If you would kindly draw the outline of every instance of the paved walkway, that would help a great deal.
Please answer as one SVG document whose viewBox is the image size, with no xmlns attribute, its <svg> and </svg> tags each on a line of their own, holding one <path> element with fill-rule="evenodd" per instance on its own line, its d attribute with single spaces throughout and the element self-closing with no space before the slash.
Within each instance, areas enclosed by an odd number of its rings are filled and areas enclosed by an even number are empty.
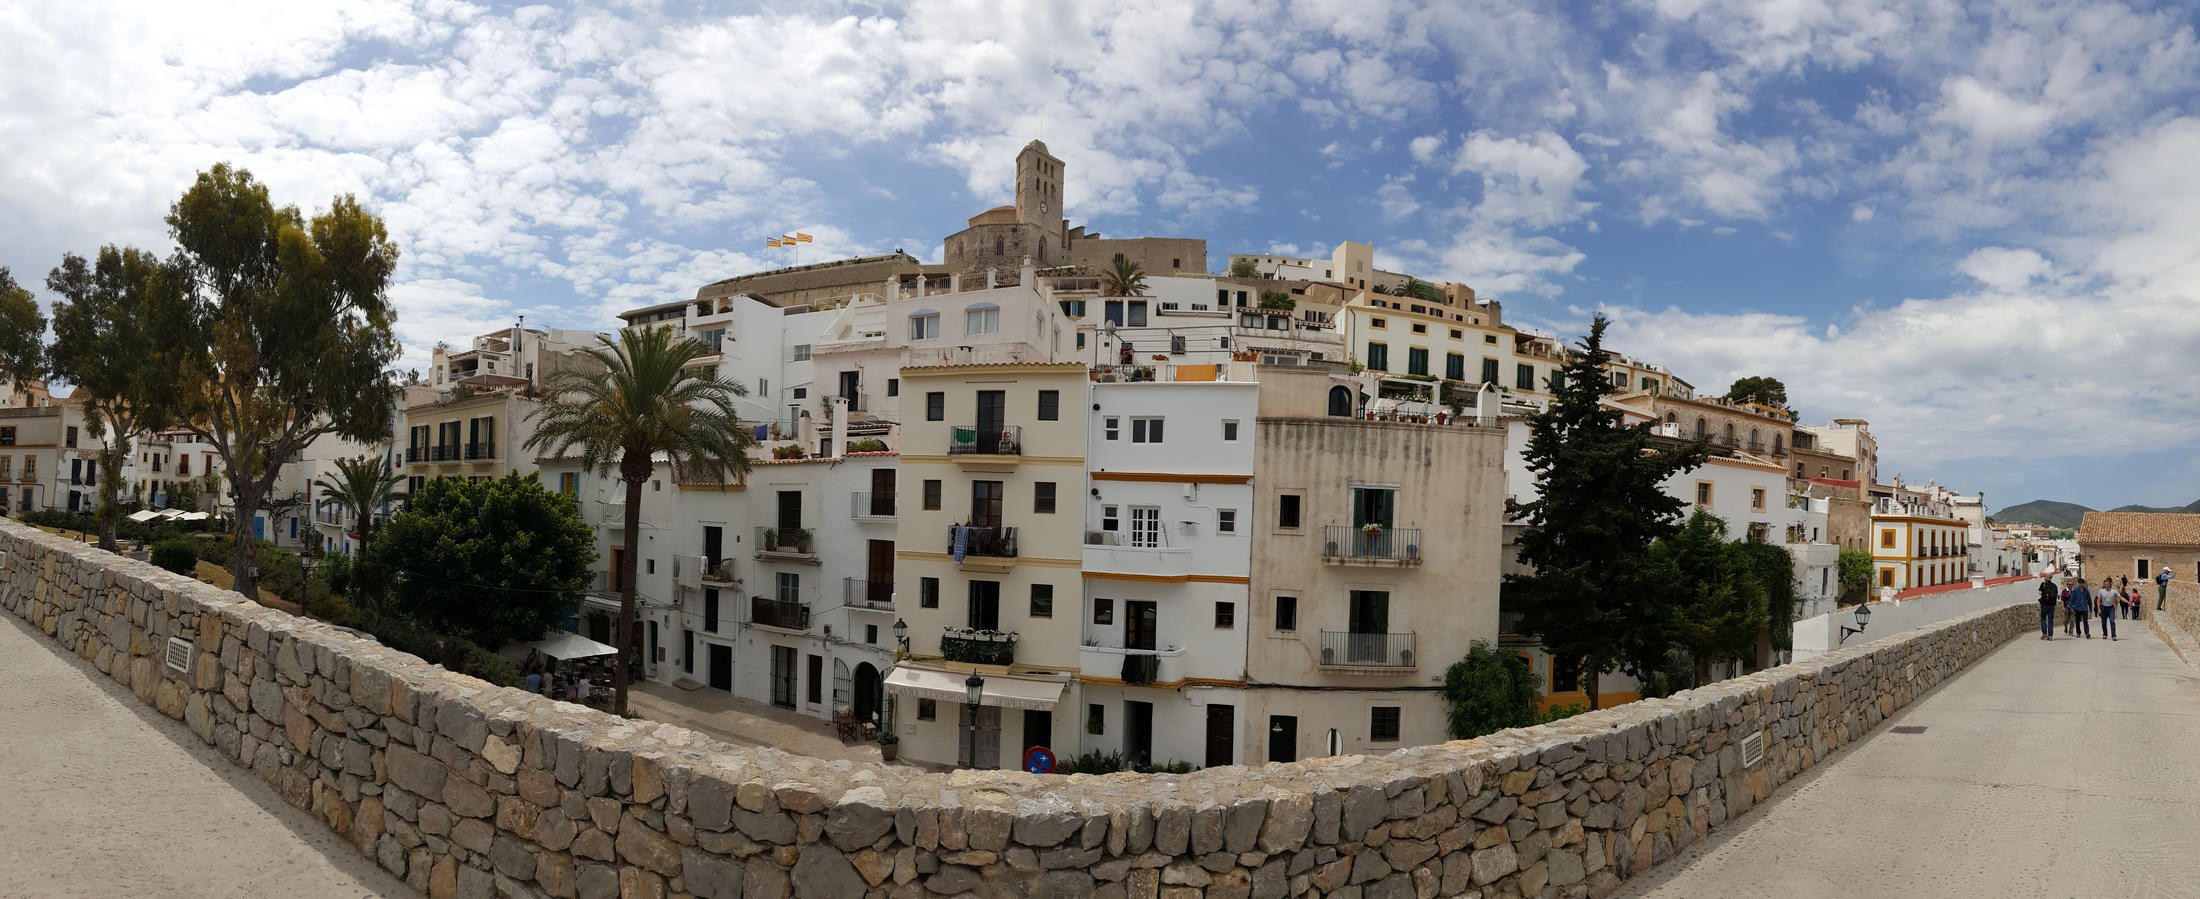
<svg viewBox="0 0 2200 899">
<path fill-rule="evenodd" d="M 0 671 L 7 673 L 0 694 L 0 897 L 415 896 L 310 815 L 283 802 L 273 788 L 222 758 L 183 726 L 146 706 L 87 663 L 68 655 L 14 616 L 0 612 Z"/>
<path fill-rule="evenodd" d="M 2019 637 L 1881 726 L 1874 735 L 1789 785 L 1780 796 L 1622 890 L 1625 896 L 1749 899 L 1836 896 L 2137 897 L 2200 896 L 2200 690 L 2200 673 L 2188 667 L 2142 622 L 2121 621 L 2123 640 Z M 1924 728 L 1922 733 L 1896 733 L 1895 726 Z"/>
<path fill-rule="evenodd" d="M 638 717 L 682 726 L 738 746 L 763 746 L 825 759 L 878 762 L 881 755 L 875 744 L 867 742 L 844 744 L 835 736 L 831 722 L 746 699 L 721 690 L 706 689 L 691 690 L 650 682 L 632 684 L 629 695 L 630 708 Z"/>
</svg>

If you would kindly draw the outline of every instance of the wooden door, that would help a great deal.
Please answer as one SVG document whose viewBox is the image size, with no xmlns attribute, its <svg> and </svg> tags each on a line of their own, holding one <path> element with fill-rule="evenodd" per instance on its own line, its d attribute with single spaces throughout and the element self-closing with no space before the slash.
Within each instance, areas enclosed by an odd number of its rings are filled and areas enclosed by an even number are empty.
<svg viewBox="0 0 2200 899">
<path fill-rule="evenodd" d="M 1207 710 L 1205 753 L 1205 766 L 1209 768 L 1235 764 L 1234 741 L 1234 706 L 1209 703 Z"/>
<path fill-rule="evenodd" d="M 865 589 L 859 598 L 865 601 L 878 604 L 890 604 L 894 579 L 894 562 L 895 542 L 891 540 L 868 540 L 868 551 Z"/>
</svg>

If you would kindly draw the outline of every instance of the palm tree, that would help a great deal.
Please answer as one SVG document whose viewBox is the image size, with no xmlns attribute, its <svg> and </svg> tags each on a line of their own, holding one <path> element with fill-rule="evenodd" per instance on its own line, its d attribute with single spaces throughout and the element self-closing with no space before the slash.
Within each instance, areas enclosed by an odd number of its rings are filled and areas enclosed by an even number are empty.
<svg viewBox="0 0 2200 899">
<path fill-rule="evenodd" d="M 362 456 L 355 459 L 336 459 L 337 473 L 333 477 L 325 475 L 312 485 L 325 499 L 348 509 L 358 520 L 359 555 L 363 555 L 375 523 L 374 516 L 378 510 L 403 497 L 395 488 L 404 483 L 404 477 L 387 469 L 382 461 L 371 456 Z"/>
<path fill-rule="evenodd" d="M 1146 280 L 1141 266 L 1124 258 L 1118 258 L 1109 270 L 1103 273 L 1102 278 L 1103 294 L 1107 296 L 1125 297 L 1145 296 Z"/>
<path fill-rule="evenodd" d="M 677 480 L 709 471 L 740 477 L 748 472 L 747 453 L 754 440 L 738 418 L 733 401 L 746 393 L 744 386 L 718 376 L 713 368 L 689 364 L 710 351 L 704 344 L 658 327 L 623 330 L 617 342 L 601 336 L 602 346 L 584 351 L 603 367 L 600 371 L 571 369 L 554 372 L 545 383 L 547 398 L 535 415 L 537 428 L 524 446 L 557 458 L 576 450 L 581 467 L 606 475 L 615 469 L 625 488 L 623 552 L 618 561 L 621 605 L 619 634 L 625 643 L 614 666 L 615 713 L 626 715 L 631 675 L 628 664 L 637 630 L 636 571 L 643 486 L 653 475 L 655 457 L 668 456 Z"/>
</svg>

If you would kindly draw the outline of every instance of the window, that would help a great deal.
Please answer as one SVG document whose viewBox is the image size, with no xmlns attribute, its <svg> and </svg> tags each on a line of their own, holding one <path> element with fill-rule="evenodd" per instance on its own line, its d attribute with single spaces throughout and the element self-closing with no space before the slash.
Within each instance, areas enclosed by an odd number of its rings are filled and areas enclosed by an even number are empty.
<svg viewBox="0 0 2200 899">
<path fill-rule="evenodd" d="M 770 392 L 768 379 L 759 377 L 758 382 L 758 396 L 769 396 Z"/>
<path fill-rule="evenodd" d="M 1366 368 L 1381 371 L 1388 371 L 1387 344 L 1368 343 Z"/>
<path fill-rule="evenodd" d="M 1104 735 L 1105 717 L 1105 704 L 1094 703 L 1088 705 L 1088 715 L 1086 725 L 1086 732 L 1090 735 Z"/>
<path fill-rule="evenodd" d="M 1133 443 L 1163 443 L 1163 419 L 1159 417 L 1135 417 L 1131 419 Z"/>
<path fill-rule="evenodd" d="M 1093 603 L 1092 624 L 1112 627 L 1114 606 L 1113 600 L 1109 598 L 1095 598 Z"/>
<path fill-rule="evenodd" d="M 1896 531 L 1893 529 L 1882 529 L 1880 533 L 1880 548 L 1893 548 L 1895 545 L 1895 539 Z"/>
<path fill-rule="evenodd" d="M 1446 353 L 1445 378 L 1461 382 L 1465 379 L 1464 370 L 1465 357 L 1461 354 L 1455 353 Z"/>
<path fill-rule="evenodd" d="M 807 387 L 797 387 L 792 389 L 791 394 L 792 398 L 798 400 L 807 398 Z"/>
<path fill-rule="evenodd" d="M 1531 390 L 1535 389 L 1535 367 L 1530 364 L 1516 364 L 1516 389 Z"/>
<path fill-rule="evenodd" d="M 925 479 L 922 484 L 922 509 L 929 511 L 939 511 L 942 507 L 942 481 L 938 479 Z"/>
<path fill-rule="evenodd" d="M 1034 514 L 1050 514 L 1056 512 L 1056 482 L 1036 482 L 1034 486 Z"/>
<path fill-rule="evenodd" d="M 1751 493 L 1751 507 L 1752 511 L 1761 512 L 1765 510 L 1765 505 L 1766 491 L 1762 488 L 1752 488 Z"/>
<path fill-rule="evenodd" d="M 886 384 L 886 396 L 891 397 L 898 397 L 899 393 L 899 378 L 888 378 Z"/>
<path fill-rule="evenodd" d="M 1400 740 L 1400 708 L 1393 706 L 1380 706 L 1371 708 L 1370 731 L 1370 742 L 1396 742 Z"/>
<path fill-rule="evenodd" d="M 879 636 L 879 626 L 876 624 L 867 624 L 865 632 L 865 643 L 872 645 L 877 645 Z"/>
<path fill-rule="evenodd" d="M 1104 417 L 1103 422 L 1104 439 L 1108 441 L 1114 441 L 1119 439 L 1120 429 L 1120 419 L 1116 417 Z"/>
<path fill-rule="evenodd" d="M 921 608 L 937 608 L 939 604 L 939 579 L 934 577 L 924 577 L 920 579 L 919 603 Z"/>
<path fill-rule="evenodd" d="M 944 411 L 945 397 L 944 392 L 936 391 L 930 391 L 925 394 L 926 416 L 926 421 L 943 421 L 945 417 Z"/>
<path fill-rule="evenodd" d="M 793 347 L 793 361 L 808 361 L 811 357 L 811 351 L 812 345 L 808 344 L 798 344 Z"/>
<path fill-rule="evenodd" d="M 73 448 L 78 446 L 78 427 L 74 426 L 70 426 L 66 428 L 65 441 L 65 446 Z"/>
<path fill-rule="evenodd" d="M 655 560 L 653 559 L 645 559 L 645 574 L 655 574 Z"/>
<path fill-rule="evenodd" d="M 1370 327 L 1377 329 L 1387 329 L 1387 319 L 1380 317 L 1373 317 L 1370 321 Z"/>
<path fill-rule="evenodd" d="M 1129 545 L 1138 548 L 1159 548 L 1162 544 L 1162 533 L 1159 507 L 1143 506 L 1132 506 L 1130 510 L 1130 536 Z"/>
<path fill-rule="evenodd" d="M 1184 355 L 1187 351 L 1187 337 L 1180 335 L 1172 335 L 1170 338 L 1170 348 L 1169 352 L 1174 355 Z"/>
<path fill-rule="evenodd" d="M 927 721 L 936 720 L 937 715 L 936 706 L 936 700 L 920 698 L 917 703 L 917 719 Z"/>
<path fill-rule="evenodd" d="M 1296 630 L 1296 597 L 1290 596 L 1276 596 L 1275 601 L 1275 630 L 1282 632 L 1291 632 Z"/>
<path fill-rule="evenodd" d="M 720 616 L 720 595 L 718 589 L 706 589 L 704 593 L 703 628 L 705 632 L 715 633 L 719 629 L 718 625 Z"/>
<path fill-rule="evenodd" d="M 966 625 L 977 630 L 998 630 L 1000 626 L 999 600 L 1000 596 L 1000 583 L 995 581 L 974 580 L 969 582 L 967 596 L 968 601 Z"/>
<path fill-rule="evenodd" d="M 1059 421 L 1059 390 L 1040 390 L 1038 394 L 1038 406 L 1037 419 L 1043 421 Z"/>
<path fill-rule="evenodd" d="M 16 444 L 17 428 L 13 427 L 0 427 L 0 445 L 6 445 L 11 446 Z"/>
<path fill-rule="evenodd" d="M 775 573 L 775 598 L 782 602 L 789 603 L 800 603 L 800 573 L 788 572 Z"/>
<path fill-rule="evenodd" d="M 822 703 L 823 661 L 822 656 L 812 654 L 807 656 L 807 702 L 814 705 Z"/>
<path fill-rule="evenodd" d="M 1449 329 L 1449 338 L 1455 340 L 1461 339 L 1463 337 L 1463 333 L 1462 329 L 1455 329 Z"/>
<path fill-rule="evenodd" d="M 1217 534 L 1233 534 L 1237 532 L 1237 509 L 1220 509 L 1217 513 Z"/>
<path fill-rule="evenodd" d="M 1051 619 L 1053 615 L 1053 584 L 1032 584 L 1030 590 L 1029 616 L 1033 618 Z"/>
<path fill-rule="evenodd" d="M 1499 379 L 1499 363 L 1497 359 L 1485 357 L 1482 361 L 1481 374 L 1481 380 L 1485 383 L 1497 383 Z"/>
<path fill-rule="evenodd" d="M 578 473 L 568 472 L 559 474 L 559 492 L 568 496 L 577 496 Z"/>
<path fill-rule="evenodd" d="M 913 314 L 910 319 L 911 325 L 910 340 L 920 340 L 935 339 L 939 337 L 939 316 L 937 312 Z"/>
<path fill-rule="evenodd" d="M 1278 529 L 1295 530 L 1301 527 L 1301 510 L 1302 496 L 1298 494 L 1281 494 L 1279 498 L 1277 525 Z"/>
<path fill-rule="evenodd" d="M 1696 496 L 1695 505 L 1699 508 L 1708 508 L 1712 505 L 1713 491 L 1713 485 L 1707 481 L 1697 481 L 1696 486 Z"/>
<path fill-rule="evenodd" d="M 1354 413 L 1354 404 L 1352 391 L 1346 387 L 1340 385 L 1331 387 L 1328 396 L 1328 403 L 1327 414 L 1334 417 L 1352 417 Z"/>
<path fill-rule="evenodd" d="M 979 335 L 995 333 L 999 331 L 999 307 L 989 304 L 984 304 L 966 309 L 965 333 L 969 335 Z"/>
<path fill-rule="evenodd" d="M 1227 442 L 1235 442 L 1238 438 L 1239 424 L 1239 420 L 1223 420 L 1222 424 L 1223 440 Z"/>
<path fill-rule="evenodd" d="M 1220 629 L 1233 629 L 1235 625 L 1235 603 L 1228 601 L 1217 601 L 1215 605 L 1215 628 Z"/>
<path fill-rule="evenodd" d="M 1411 329 L 1413 334 L 1423 334 L 1427 333 L 1426 325 L 1422 323 L 1414 323 Z"/>
<path fill-rule="evenodd" d="M 1891 569 L 1881 569 L 1879 573 L 1879 585 L 1883 587 L 1893 586 L 1893 579 L 1894 571 Z"/>
<path fill-rule="evenodd" d="M 685 673 L 692 674 L 694 670 L 695 650 L 694 631 L 690 629 L 682 629 L 683 643 L 682 666 Z"/>
<path fill-rule="evenodd" d="M 1492 334 L 1485 334 L 1484 337 L 1485 344 L 1489 344 L 1493 345 L 1497 343 L 1497 337 Z"/>
<path fill-rule="evenodd" d="M 1552 693 L 1567 693 L 1581 691 L 1580 675 L 1582 666 L 1578 657 L 1563 655 L 1552 656 L 1551 667 Z"/>
<path fill-rule="evenodd" d="M 1426 348 L 1414 347 L 1408 349 L 1408 373 L 1425 376 L 1429 374 L 1429 352 Z"/>
<path fill-rule="evenodd" d="M 1119 530 L 1119 507 L 1115 505 L 1102 505 L 1101 530 L 1105 532 L 1114 532 Z"/>
</svg>

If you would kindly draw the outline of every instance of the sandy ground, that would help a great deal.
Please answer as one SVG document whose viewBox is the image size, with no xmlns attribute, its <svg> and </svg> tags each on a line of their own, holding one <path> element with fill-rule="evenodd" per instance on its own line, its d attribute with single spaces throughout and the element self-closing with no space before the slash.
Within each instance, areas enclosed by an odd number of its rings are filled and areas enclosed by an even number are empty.
<svg viewBox="0 0 2200 899">
<path fill-rule="evenodd" d="M 1789 786 L 1768 803 L 1622 890 L 1621 896 L 1759 899 L 1763 897 L 2160 897 L 2200 895 L 2200 767 L 2192 764 L 2200 738 L 2200 677 L 2140 621 L 2119 621 L 2122 640 L 2019 637 L 1881 726 L 1875 734 Z M 1894 726 L 1923 727 L 1922 733 L 1896 733 Z"/>
<path fill-rule="evenodd" d="M 7 673 L 0 694 L 0 897 L 360 897 L 417 895 L 304 812 L 282 802 L 273 788 L 223 759 L 183 726 L 145 705 L 82 660 L 59 654 L 59 647 L 11 615 L 0 614 L 0 670 Z"/>
</svg>

